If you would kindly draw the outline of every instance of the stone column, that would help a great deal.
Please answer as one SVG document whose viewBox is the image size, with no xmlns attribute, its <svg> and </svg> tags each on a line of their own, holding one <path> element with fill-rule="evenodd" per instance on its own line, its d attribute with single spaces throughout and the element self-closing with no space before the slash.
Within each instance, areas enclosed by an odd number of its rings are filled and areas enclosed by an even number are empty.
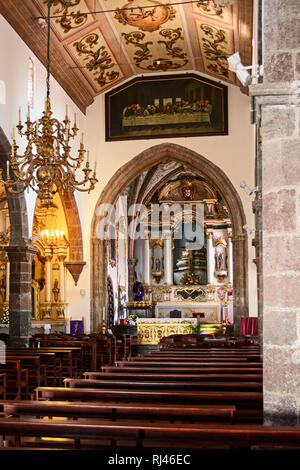
<svg viewBox="0 0 300 470">
<path fill-rule="evenodd" d="M 165 231 L 164 234 L 164 283 L 167 285 L 172 285 L 173 283 L 173 279 L 172 258 L 172 240 L 170 231 Z"/>
<path fill-rule="evenodd" d="M 150 284 L 150 251 L 149 234 L 145 232 L 145 237 L 147 237 L 143 240 L 144 246 L 144 284 L 145 286 L 149 286 Z"/>
<path fill-rule="evenodd" d="M 50 303 L 51 301 L 51 290 L 52 286 L 51 281 L 51 264 L 52 254 L 48 253 L 47 249 L 46 251 L 45 260 L 46 260 L 45 267 L 45 291 L 46 295 L 45 297 L 45 301 Z"/>
<path fill-rule="evenodd" d="M 241 316 L 249 316 L 248 307 L 248 290 L 247 279 L 245 275 L 247 271 L 248 267 L 248 240 L 247 233 L 243 233 L 232 237 L 233 259 L 238 260 L 242 255 L 243 257 L 242 259 L 244 266 L 242 266 L 241 263 L 234 263 L 233 266 L 234 290 L 233 298 L 234 326 L 234 335 L 240 335 L 240 328 Z"/>
<path fill-rule="evenodd" d="M 23 246 L 8 246 L 5 249 L 8 254 L 10 265 L 10 285 L 9 310 L 10 314 L 9 333 L 10 336 L 9 341 L 10 345 L 23 346 L 28 346 L 31 333 L 32 306 L 31 299 L 32 267 L 33 256 L 36 250 L 33 246 L 25 245 Z"/>
<path fill-rule="evenodd" d="M 232 238 L 232 234 L 228 235 L 228 281 L 232 286 L 233 282 L 233 253 Z"/>
<path fill-rule="evenodd" d="M 214 267 L 215 261 L 214 256 L 213 237 L 213 233 L 211 232 L 207 232 L 207 284 L 212 284 L 214 280 Z"/>
<path fill-rule="evenodd" d="M 263 391 L 264 421 L 265 425 L 299 425 L 300 405 L 299 372 L 300 340 L 299 320 L 300 312 L 300 271 L 300 238 L 299 231 L 300 223 L 299 200 L 300 162 L 300 139 L 299 135 L 300 101 L 300 57 L 299 48 L 300 26 L 298 1 L 276 2 L 277 9 L 272 0 L 263 0 L 263 21 L 262 30 L 265 34 L 263 40 L 264 74 L 263 83 L 251 86 L 250 91 L 253 103 L 253 121 L 261 129 L 262 141 L 260 159 L 262 207 L 261 268 L 262 273 L 261 298 L 263 325 L 263 351 L 264 373 Z"/>
</svg>

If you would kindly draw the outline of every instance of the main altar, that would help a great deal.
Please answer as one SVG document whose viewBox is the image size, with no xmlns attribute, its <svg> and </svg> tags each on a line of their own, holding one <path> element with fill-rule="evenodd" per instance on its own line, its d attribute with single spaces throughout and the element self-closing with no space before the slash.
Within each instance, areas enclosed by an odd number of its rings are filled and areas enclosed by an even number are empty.
<svg viewBox="0 0 300 470">
<path fill-rule="evenodd" d="M 144 296 L 141 302 L 130 301 L 127 305 L 127 314 L 137 317 L 138 344 L 151 345 L 157 344 L 162 337 L 174 334 L 187 334 L 191 332 L 191 325 L 197 321 L 205 324 L 219 325 L 225 321 L 227 325 L 234 323 L 233 306 L 233 249 L 231 220 L 226 206 L 215 189 L 206 181 L 200 178 L 188 178 L 184 176 L 168 183 L 160 189 L 147 208 L 145 219 L 141 218 L 140 223 L 144 230 L 144 236 L 136 239 L 134 246 L 135 269 L 136 281 L 143 284 Z M 153 211 L 153 202 L 161 214 L 156 217 Z"/>
</svg>

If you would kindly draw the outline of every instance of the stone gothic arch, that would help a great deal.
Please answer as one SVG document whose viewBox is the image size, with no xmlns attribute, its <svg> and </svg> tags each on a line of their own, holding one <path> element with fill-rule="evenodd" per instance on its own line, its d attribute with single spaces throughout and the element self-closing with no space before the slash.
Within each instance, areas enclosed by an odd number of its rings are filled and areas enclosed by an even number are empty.
<svg viewBox="0 0 300 470">
<path fill-rule="evenodd" d="M 101 313 L 105 304 L 106 286 L 106 281 L 105 244 L 103 240 L 98 239 L 96 233 L 98 218 L 96 214 L 98 205 L 106 203 L 114 205 L 119 196 L 132 181 L 140 174 L 152 166 L 169 161 L 175 161 L 181 163 L 186 168 L 205 178 L 220 194 L 229 211 L 232 222 L 234 254 L 234 293 L 235 331 L 239 333 L 240 323 L 240 316 L 248 316 L 248 244 L 247 235 L 243 230 L 243 226 L 246 222 L 245 216 L 241 200 L 236 190 L 228 177 L 220 168 L 203 156 L 194 151 L 180 145 L 171 143 L 164 143 L 150 147 L 136 156 L 120 168 L 112 177 L 102 192 L 97 202 L 92 222 L 91 235 L 91 328 L 96 331 L 102 320 Z"/>
</svg>

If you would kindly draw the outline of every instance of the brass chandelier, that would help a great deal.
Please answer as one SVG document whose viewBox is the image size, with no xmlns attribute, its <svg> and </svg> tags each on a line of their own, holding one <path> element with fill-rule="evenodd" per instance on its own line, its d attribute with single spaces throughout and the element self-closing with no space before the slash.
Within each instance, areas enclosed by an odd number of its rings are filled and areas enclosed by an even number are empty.
<svg viewBox="0 0 300 470">
<path fill-rule="evenodd" d="M 89 153 L 84 149 L 83 134 L 77 156 L 72 158 L 71 153 L 70 141 L 75 138 L 79 130 L 76 125 L 76 113 L 74 117 L 74 125 L 70 128 L 71 122 L 68 116 L 68 110 L 66 106 L 66 115 L 63 123 L 52 117 L 50 97 L 50 8 L 51 0 L 48 0 L 48 29 L 47 52 L 47 96 L 42 117 L 34 122 L 30 121 L 30 109 L 28 105 L 28 113 L 24 131 L 21 121 L 21 110 L 19 110 L 19 122 L 17 126 L 18 134 L 27 138 L 27 143 L 24 155 L 17 155 L 18 146 L 15 137 L 15 129 L 13 129 L 13 141 L 9 158 L 7 162 L 7 176 L 6 180 L 0 175 L 2 181 L 10 192 L 17 194 L 24 192 L 26 188 L 31 188 L 37 193 L 42 205 L 47 208 L 52 205 L 53 196 L 57 191 L 61 192 L 78 190 L 91 192 L 98 181 L 96 177 L 96 164 L 93 172 L 89 165 Z M 81 181 L 76 180 L 76 170 L 80 169 L 85 159 L 85 154 L 87 154 L 85 165 L 81 170 L 83 173 Z"/>
</svg>

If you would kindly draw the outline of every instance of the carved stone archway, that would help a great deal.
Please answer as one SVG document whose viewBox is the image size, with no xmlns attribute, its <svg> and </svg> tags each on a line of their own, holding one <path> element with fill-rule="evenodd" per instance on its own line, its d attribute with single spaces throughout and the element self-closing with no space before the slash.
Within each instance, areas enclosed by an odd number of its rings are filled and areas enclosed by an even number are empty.
<svg viewBox="0 0 300 470">
<path fill-rule="evenodd" d="M 106 287 L 105 250 L 105 243 L 97 238 L 97 225 L 99 218 L 96 214 L 99 204 L 115 204 L 119 196 L 134 179 L 146 170 L 158 164 L 170 161 L 175 161 L 181 163 L 187 169 L 201 176 L 219 192 L 228 209 L 232 221 L 234 256 L 234 292 L 235 332 L 239 332 L 241 316 L 248 316 L 248 244 L 247 235 L 243 230 L 243 226 L 246 222 L 245 216 L 241 200 L 236 190 L 226 174 L 217 166 L 203 156 L 185 147 L 171 143 L 163 143 L 149 148 L 142 152 L 120 168 L 112 177 L 100 195 L 96 206 L 91 229 L 91 309 L 91 328 L 96 331 L 102 320 L 101 313 L 105 304 Z"/>
</svg>

